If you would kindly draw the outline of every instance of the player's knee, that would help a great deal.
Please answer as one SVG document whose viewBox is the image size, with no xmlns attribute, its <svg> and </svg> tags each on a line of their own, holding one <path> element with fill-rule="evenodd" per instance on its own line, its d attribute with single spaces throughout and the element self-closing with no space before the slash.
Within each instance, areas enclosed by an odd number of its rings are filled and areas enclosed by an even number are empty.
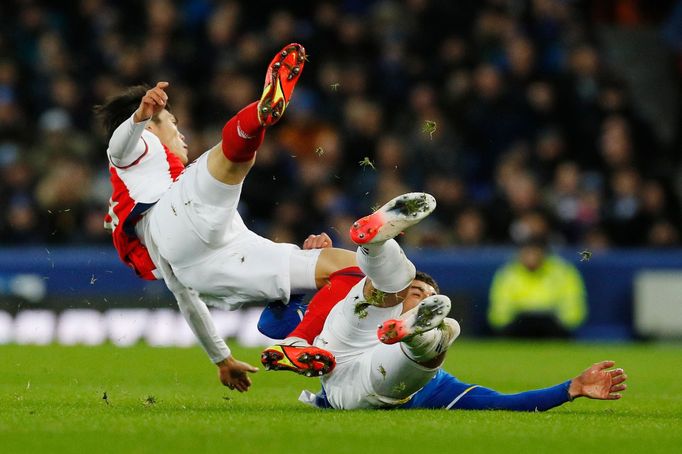
<svg viewBox="0 0 682 454">
<path fill-rule="evenodd" d="M 273 301 L 266 306 L 261 314 L 257 324 L 257 329 L 264 335 L 273 339 L 284 339 L 291 330 L 286 324 L 282 323 L 286 306 L 280 301 Z"/>
<path fill-rule="evenodd" d="M 330 276 L 334 273 L 342 269 L 356 267 L 357 263 L 355 257 L 355 253 L 350 251 L 334 248 L 321 249 L 315 265 L 315 279 L 316 287 L 319 289 L 326 285 Z"/>
<path fill-rule="evenodd" d="M 272 339 L 285 339 L 298 325 L 301 321 L 305 310 L 305 305 L 303 301 L 303 295 L 292 295 L 291 301 L 287 305 L 281 301 L 271 301 L 264 309 L 258 321 L 257 326 L 259 332 Z"/>
<path fill-rule="evenodd" d="M 334 272 L 344 268 L 353 267 L 357 266 L 356 254 L 354 252 L 343 249 L 335 248 L 321 249 L 316 270 L 320 275 L 325 274 L 323 277 L 327 278 Z"/>
</svg>

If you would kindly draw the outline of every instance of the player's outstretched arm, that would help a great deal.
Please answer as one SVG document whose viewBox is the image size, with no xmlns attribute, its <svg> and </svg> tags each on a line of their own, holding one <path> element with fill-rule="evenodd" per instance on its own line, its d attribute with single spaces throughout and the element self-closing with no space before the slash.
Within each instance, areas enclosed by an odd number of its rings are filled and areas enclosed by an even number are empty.
<svg viewBox="0 0 682 454">
<path fill-rule="evenodd" d="M 571 380 L 568 392 L 572 400 L 578 397 L 587 397 L 592 399 L 607 400 L 616 400 L 622 397 L 621 392 L 627 389 L 627 385 L 625 383 L 627 376 L 622 368 L 610 369 L 615 365 L 615 361 L 601 361 L 588 368 L 575 378 Z"/>
<path fill-rule="evenodd" d="M 237 360 L 232 355 L 224 360 L 216 364 L 218 367 L 218 374 L 221 382 L 230 389 L 235 389 L 241 392 L 249 391 L 248 390 L 252 383 L 247 373 L 255 373 L 259 369 L 247 363 Z"/>
<path fill-rule="evenodd" d="M 168 287 L 175 297 L 179 308 L 202 347 L 218 368 L 218 376 L 223 385 L 231 389 L 236 389 L 242 392 L 247 391 L 251 384 L 246 372 L 256 372 L 258 369 L 246 363 L 237 360 L 232 356 L 229 348 L 218 334 L 207 306 L 201 299 L 196 291 L 186 289 L 175 277 L 169 264 L 163 260 L 159 260 L 159 267 L 163 270 L 164 278 Z"/>
<path fill-rule="evenodd" d="M 195 292 L 177 290 L 173 292 L 183 315 L 193 331 L 202 347 L 217 366 L 219 378 L 223 385 L 231 389 L 236 389 L 242 392 L 248 390 L 251 384 L 246 372 L 256 372 L 258 369 L 246 363 L 235 360 L 223 339 L 219 336 L 207 307 Z"/>
<path fill-rule="evenodd" d="M 616 400 L 621 398 L 621 392 L 626 389 L 625 381 L 628 377 L 621 368 L 609 370 L 616 364 L 612 361 L 602 361 L 592 366 L 573 379 L 551 387 L 512 394 L 506 394 L 482 386 L 465 383 L 443 370 L 421 390 L 415 394 L 413 398 L 405 407 L 410 408 L 443 408 L 457 410 L 499 410 L 522 411 L 545 411 L 562 405 L 578 397 L 606 400 Z"/>
</svg>

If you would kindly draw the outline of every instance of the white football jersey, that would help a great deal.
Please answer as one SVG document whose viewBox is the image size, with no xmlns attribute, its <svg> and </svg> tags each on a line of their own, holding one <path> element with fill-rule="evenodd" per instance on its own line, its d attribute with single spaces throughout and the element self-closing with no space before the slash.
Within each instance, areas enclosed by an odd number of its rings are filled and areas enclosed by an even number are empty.
<svg viewBox="0 0 682 454">
<path fill-rule="evenodd" d="M 146 279 L 156 279 L 158 275 L 149 255 L 136 236 L 135 225 L 143 214 L 157 202 L 184 170 L 184 166 L 178 157 L 165 147 L 155 135 L 145 129 L 147 122 L 135 123 L 132 116 L 116 129 L 111 137 L 107 151 L 112 187 L 112 194 L 109 204 L 109 209 L 104 221 L 104 227 L 112 233 L 113 241 L 121 259 L 135 270 L 138 275 Z"/>
<path fill-rule="evenodd" d="M 367 305 L 363 295 L 363 289 L 367 278 L 363 278 L 350 291 L 344 300 L 335 305 L 330 312 L 326 320 L 322 331 L 315 342 L 316 346 L 333 352 L 339 364 L 349 361 L 361 355 L 378 344 L 376 329 L 379 324 L 388 319 L 397 318 L 402 312 L 402 304 L 389 308 L 379 308 Z"/>
</svg>

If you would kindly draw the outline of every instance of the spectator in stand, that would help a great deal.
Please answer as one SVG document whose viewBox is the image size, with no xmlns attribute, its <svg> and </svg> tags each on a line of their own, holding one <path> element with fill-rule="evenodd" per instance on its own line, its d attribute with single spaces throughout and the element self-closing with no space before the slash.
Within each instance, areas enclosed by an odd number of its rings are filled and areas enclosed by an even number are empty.
<svg viewBox="0 0 682 454">
<path fill-rule="evenodd" d="M 610 188 L 611 198 L 608 204 L 609 208 L 606 219 L 609 235 L 616 244 L 623 246 L 633 246 L 645 238 L 647 228 L 641 212 L 640 194 L 641 190 L 641 177 L 638 171 L 633 167 L 624 167 L 613 172 L 610 182 Z"/>
<path fill-rule="evenodd" d="M 505 336 L 540 338 L 571 336 L 585 320 L 587 312 L 585 288 L 579 272 L 575 267 L 557 256 L 548 253 L 546 239 L 539 237 L 529 237 L 520 247 L 517 258 L 505 265 L 495 273 L 490 291 L 490 305 L 488 311 L 488 321 L 495 332 Z"/>
<path fill-rule="evenodd" d="M 581 173 L 576 163 L 568 161 L 558 165 L 556 169 L 553 183 L 550 187 L 546 195 L 547 204 L 550 208 L 554 216 L 558 221 L 558 226 L 561 232 L 568 241 L 573 242 L 582 234 L 578 221 L 580 204 L 580 183 Z"/>
<path fill-rule="evenodd" d="M 481 212 L 474 207 L 469 207 L 461 210 L 455 219 L 454 228 L 454 235 L 453 244 L 465 247 L 475 247 L 487 244 L 487 228 L 485 220 Z"/>
</svg>

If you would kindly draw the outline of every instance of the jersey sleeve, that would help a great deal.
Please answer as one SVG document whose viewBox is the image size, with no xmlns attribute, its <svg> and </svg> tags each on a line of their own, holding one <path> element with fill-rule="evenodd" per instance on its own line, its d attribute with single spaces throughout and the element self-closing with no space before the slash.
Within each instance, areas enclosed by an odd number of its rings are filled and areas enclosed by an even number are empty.
<svg viewBox="0 0 682 454">
<path fill-rule="evenodd" d="M 210 313 L 206 305 L 201 299 L 196 291 L 188 289 L 181 284 L 174 275 L 168 263 L 164 260 L 160 259 L 157 264 L 161 272 L 167 286 L 174 296 L 181 312 L 201 346 L 207 354 L 213 363 L 217 363 L 229 357 L 231 353 L 229 348 L 217 332 Z"/>
<path fill-rule="evenodd" d="M 569 380 L 551 387 L 512 394 L 506 394 L 478 385 L 474 385 L 463 382 L 443 370 L 439 370 L 435 377 L 413 396 L 413 398 L 401 408 L 418 408 L 458 410 L 500 410 L 532 412 L 537 411 L 545 411 L 570 401 L 568 390 L 571 381 Z"/>
<path fill-rule="evenodd" d="M 148 145 L 142 137 L 142 134 L 149 120 L 137 123 L 133 119 L 133 115 L 116 128 L 110 140 L 107 152 L 111 164 L 118 168 L 126 168 L 135 165 L 148 151 Z"/>
<path fill-rule="evenodd" d="M 194 291 L 187 290 L 183 292 L 173 292 L 181 312 L 195 335 L 201 346 L 210 358 L 213 363 L 217 363 L 229 357 L 231 353 L 229 348 L 217 332 L 209 311 L 205 303 L 200 299 L 198 294 Z"/>
</svg>

